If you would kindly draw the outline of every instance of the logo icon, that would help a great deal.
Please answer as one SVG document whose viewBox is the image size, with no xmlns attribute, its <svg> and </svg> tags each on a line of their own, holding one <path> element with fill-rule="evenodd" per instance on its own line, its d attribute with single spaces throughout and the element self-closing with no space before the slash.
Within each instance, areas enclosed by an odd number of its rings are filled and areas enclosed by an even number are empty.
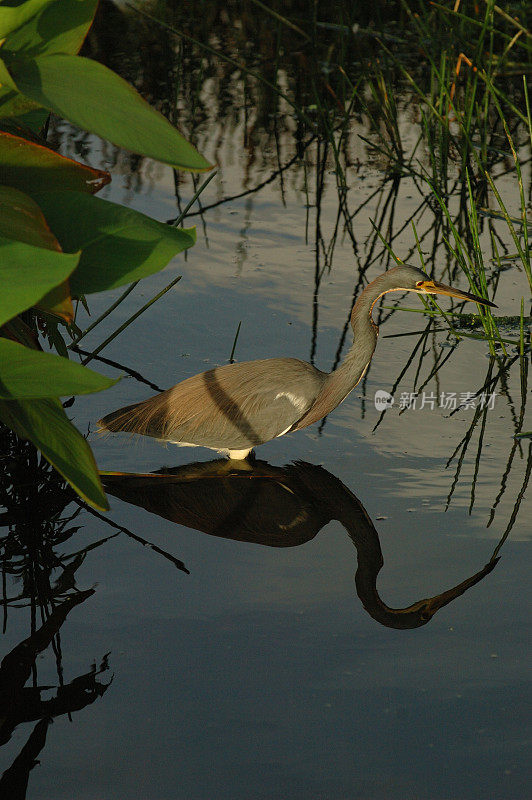
<svg viewBox="0 0 532 800">
<path fill-rule="evenodd" d="M 391 408 L 394 403 L 394 397 L 386 391 L 382 390 L 377 390 L 375 393 L 374 400 L 375 408 L 379 411 L 383 411 L 387 408 Z"/>
</svg>

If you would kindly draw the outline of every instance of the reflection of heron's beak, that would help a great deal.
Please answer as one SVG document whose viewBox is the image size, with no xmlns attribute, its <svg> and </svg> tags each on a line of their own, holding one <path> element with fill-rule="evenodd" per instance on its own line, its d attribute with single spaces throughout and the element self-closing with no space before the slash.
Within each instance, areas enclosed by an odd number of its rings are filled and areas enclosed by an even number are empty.
<svg viewBox="0 0 532 800">
<path fill-rule="evenodd" d="M 435 281 L 430 280 L 423 282 L 422 289 L 429 294 L 440 294 L 458 298 L 467 301 L 473 301 L 486 306 L 497 307 L 494 303 L 486 299 Z"/>
<path fill-rule="evenodd" d="M 484 566 L 484 568 L 472 576 L 456 586 L 436 596 L 425 601 L 426 605 L 423 612 L 423 617 L 429 620 L 436 612 L 449 603 L 468 589 L 483 579 L 486 575 L 492 571 L 498 562 L 500 558 L 494 558 Z"/>
</svg>

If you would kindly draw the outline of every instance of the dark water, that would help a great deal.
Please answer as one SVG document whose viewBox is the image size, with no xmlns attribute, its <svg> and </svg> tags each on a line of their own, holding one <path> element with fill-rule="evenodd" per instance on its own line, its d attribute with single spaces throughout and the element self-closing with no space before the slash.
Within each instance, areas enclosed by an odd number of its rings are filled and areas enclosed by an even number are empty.
<svg viewBox="0 0 532 800">
<path fill-rule="evenodd" d="M 101 470 L 146 473 L 158 470 L 168 477 L 106 481 L 112 508 L 103 518 L 79 507 L 30 451 L 5 440 L 7 537 L 3 549 L 6 607 L 3 644 L 2 798 L 159 799 L 369 800 L 528 797 L 527 697 L 526 641 L 529 628 L 525 584 L 530 549 L 529 440 L 513 440 L 516 429 L 528 430 L 525 375 L 517 359 L 494 385 L 493 407 L 477 419 L 474 408 L 442 409 L 440 395 L 476 393 L 501 370 L 502 362 L 490 360 L 487 343 L 464 338 L 457 347 L 441 330 L 389 339 L 382 336 L 424 330 L 421 315 L 398 311 L 382 322 L 381 339 L 368 377 L 326 422 L 260 447 L 253 469 L 236 474 L 205 450 L 166 448 L 154 441 L 89 437 Z M 90 351 L 178 273 L 183 280 L 105 349 L 105 355 L 163 387 L 229 359 L 238 322 L 237 360 L 292 354 L 330 370 L 343 343 L 342 330 L 362 274 L 371 279 L 385 269 L 387 259 L 370 223 L 392 197 L 396 249 L 405 256 L 414 241 L 411 228 L 402 226 L 423 200 L 408 177 L 393 188 L 381 184 L 382 169 L 355 134 L 365 132 L 363 120 L 352 122 L 351 210 L 368 201 L 355 218 L 357 251 L 342 225 L 335 235 L 339 203 L 333 168 L 322 143 L 312 142 L 302 158 L 260 189 L 189 219 L 198 226 L 198 244 L 164 273 L 148 279 L 82 343 Z M 294 137 L 289 116 L 278 116 L 279 126 L 250 147 L 242 105 L 209 76 L 199 94 L 207 111 L 193 132 L 201 150 L 218 164 L 218 173 L 201 198 L 205 206 L 260 185 L 294 156 Z M 172 170 L 116 152 L 109 146 L 59 125 L 54 134 L 64 152 L 82 151 L 88 162 L 114 172 L 106 197 L 166 221 L 177 214 Z M 109 392 L 77 399 L 69 413 L 84 433 L 109 410 L 154 394 L 151 388 L 127 376 Z M 497 297 L 501 314 L 516 315 L 526 287 L 523 275 L 513 269 L 501 274 Z M 395 404 L 381 420 L 373 399 L 377 390 L 391 391 L 419 341 L 411 364 L 394 388 Z M 400 413 L 400 397 L 419 389 L 426 403 Z M 93 320 L 119 294 L 90 297 Z M 430 235 L 432 219 L 426 208 L 416 221 L 418 235 Z M 400 122 L 407 143 L 414 128 L 406 103 Z M 183 204 L 195 191 L 189 177 L 178 186 Z M 168 75 L 164 49 L 154 60 L 161 75 Z M 516 189 L 509 176 L 500 180 L 509 194 Z M 406 297 L 402 306 L 421 308 L 415 297 Z M 124 72 L 139 69 L 124 56 Z"/>
</svg>

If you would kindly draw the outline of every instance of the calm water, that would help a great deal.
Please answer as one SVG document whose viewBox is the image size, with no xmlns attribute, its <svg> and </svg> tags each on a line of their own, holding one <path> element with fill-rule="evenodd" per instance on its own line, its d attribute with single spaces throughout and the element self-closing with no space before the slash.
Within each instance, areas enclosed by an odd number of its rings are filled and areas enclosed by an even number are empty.
<svg viewBox="0 0 532 800">
<path fill-rule="evenodd" d="M 19 489 L 18 542 L 46 532 L 48 546 L 29 548 L 33 570 L 78 589 L 44 621 L 37 605 L 29 609 L 18 574 L 6 578 L 5 595 L 12 601 L 5 617 L 2 676 L 10 703 L 2 729 L 2 798 L 50 799 L 245 800 L 381 800 L 528 797 L 526 636 L 529 629 L 524 581 L 530 554 L 529 439 L 516 446 L 513 431 L 531 429 L 517 360 L 493 387 L 492 409 L 475 422 L 475 408 L 443 408 L 440 396 L 475 394 L 502 366 L 489 360 L 487 343 L 463 338 L 454 351 L 445 331 L 431 331 L 420 341 L 426 319 L 400 310 L 382 322 L 380 343 L 367 378 L 324 423 L 260 447 L 253 471 L 231 477 L 210 452 L 118 437 L 89 437 L 102 470 L 173 475 L 159 480 L 109 481 L 111 524 L 83 509 L 65 528 L 80 528 L 64 538 L 57 521 L 77 511 L 59 489 L 37 492 L 23 479 Z M 388 221 L 382 169 L 355 134 L 365 132 L 363 121 L 353 123 L 349 201 L 353 210 L 368 201 L 354 218 L 357 249 L 341 224 L 335 237 L 339 204 L 332 161 L 325 159 L 319 204 L 315 182 L 324 147 L 313 141 L 302 158 L 258 191 L 216 206 L 187 221 L 198 226 L 198 244 L 161 274 L 145 280 L 82 344 L 89 351 L 179 273 L 183 280 L 105 349 L 104 355 L 163 387 L 229 359 L 238 322 L 237 361 L 288 354 L 332 369 L 361 272 L 370 280 L 387 267 L 382 245 L 375 241 L 370 219 Z M 255 154 L 245 145 L 243 108 L 221 109 L 215 81 L 206 81 L 201 96 L 210 113 L 194 133 L 201 151 L 218 164 L 218 173 L 201 197 L 203 207 L 262 184 L 295 153 L 289 124 Z M 109 146 L 59 125 L 54 135 L 65 153 L 82 152 L 89 163 L 111 169 L 114 181 L 102 195 L 166 221 L 177 215 L 173 171 L 114 152 Z M 416 213 L 417 235 L 430 237 L 433 220 L 412 180 L 404 178 L 392 193 L 396 252 L 405 258 L 415 244 L 407 219 Z M 154 394 L 149 387 L 128 376 L 109 392 L 77 399 L 70 413 L 82 432 L 92 430 L 102 413 Z M 497 296 L 500 314 L 516 315 L 527 286 L 523 275 L 513 268 L 501 274 Z M 376 390 L 394 392 L 395 404 L 382 418 L 373 401 Z M 120 294 L 90 297 L 92 319 Z M 401 124 L 406 143 L 415 137 L 406 104 Z M 402 397 L 420 389 L 416 409 L 401 410 Z M 189 177 L 179 185 L 183 204 L 195 192 Z M 422 308 L 416 297 L 406 297 L 403 307 Z M 442 275 L 446 256 L 437 249 L 435 258 Z M 511 176 L 500 181 L 508 193 L 515 191 Z M 103 363 L 96 368 L 116 376 L 117 370 Z M 446 363 L 421 387 L 447 353 Z M 417 344 L 412 363 L 394 387 Z M 23 564 L 13 543 L 12 562 Z M 27 462 L 26 478 L 39 467 Z"/>
</svg>

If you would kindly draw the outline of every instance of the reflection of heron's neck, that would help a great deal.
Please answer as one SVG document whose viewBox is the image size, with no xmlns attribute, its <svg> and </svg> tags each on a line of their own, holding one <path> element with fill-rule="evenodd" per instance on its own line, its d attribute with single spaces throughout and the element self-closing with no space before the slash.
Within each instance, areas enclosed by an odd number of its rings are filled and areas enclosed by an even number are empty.
<svg viewBox="0 0 532 800">
<path fill-rule="evenodd" d="M 422 625 L 430 619 L 431 601 L 424 600 L 402 609 L 394 609 L 387 606 L 381 599 L 377 590 L 377 577 L 383 565 L 383 559 L 378 534 L 371 519 L 358 499 L 340 480 L 323 469 L 314 465 L 308 474 L 304 469 L 305 465 L 299 463 L 296 467 L 298 476 L 304 480 L 314 499 L 314 503 L 322 512 L 327 509 L 327 518 L 336 520 L 345 528 L 357 551 L 357 568 L 355 578 L 357 593 L 366 611 L 378 622 L 388 627 L 397 628 L 413 628 Z"/>
<path fill-rule="evenodd" d="M 377 588 L 377 578 L 384 562 L 377 532 L 368 514 L 356 498 L 352 495 L 353 501 L 345 503 L 345 498 L 335 509 L 335 517 L 343 525 L 354 544 L 357 551 L 357 566 L 355 581 L 357 593 L 365 609 L 371 617 L 384 626 L 399 629 L 408 629 L 418 627 L 428 622 L 432 615 L 428 610 L 429 601 L 422 600 L 402 609 L 395 609 L 386 605 L 380 597 Z M 351 494 L 346 488 L 345 493 Z"/>
<path fill-rule="evenodd" d="M 371 617 L 384 626 L 399 629 L 412 629 L 423 625 L 430 620 L 433 614 L 431 610 L 431 600 L 423 599 L 407 607 L 398 609 L 387 606 L 380 597 L 376 586 L 377 576 L 383 562 L 377 567 L 373 561 L 366 560 L 366 554 L 361 550 L 357 548 L 358 560 L 358 566 L 355 577 L 357 593 L 365 609 Z"/>
<path fill-rule="evenodd" d="M 377 577 L 384 563 L 377 532 L 371 520 L 358 500 L 347 488 L 343 487 L 344 491 L 338 499 L 338 503 L 335 507 L 334 517 L 345 527 L 357 550 L 357 568 L 355 579 L 357 593 L 365 609 L 377 622 L 388 627 L 399 629 L 410 629 L 419 627 L 427 623 L 438 610 L 451 602 L 481 580 L 492 571 L 498 562 L 498 558 L 493 558 L 479 571 L 455 586 L 433 597 L 422 599 L 404 608 L 397 609 L 387 606 L 380 597 L 377 588 Z"/>
</svg>

